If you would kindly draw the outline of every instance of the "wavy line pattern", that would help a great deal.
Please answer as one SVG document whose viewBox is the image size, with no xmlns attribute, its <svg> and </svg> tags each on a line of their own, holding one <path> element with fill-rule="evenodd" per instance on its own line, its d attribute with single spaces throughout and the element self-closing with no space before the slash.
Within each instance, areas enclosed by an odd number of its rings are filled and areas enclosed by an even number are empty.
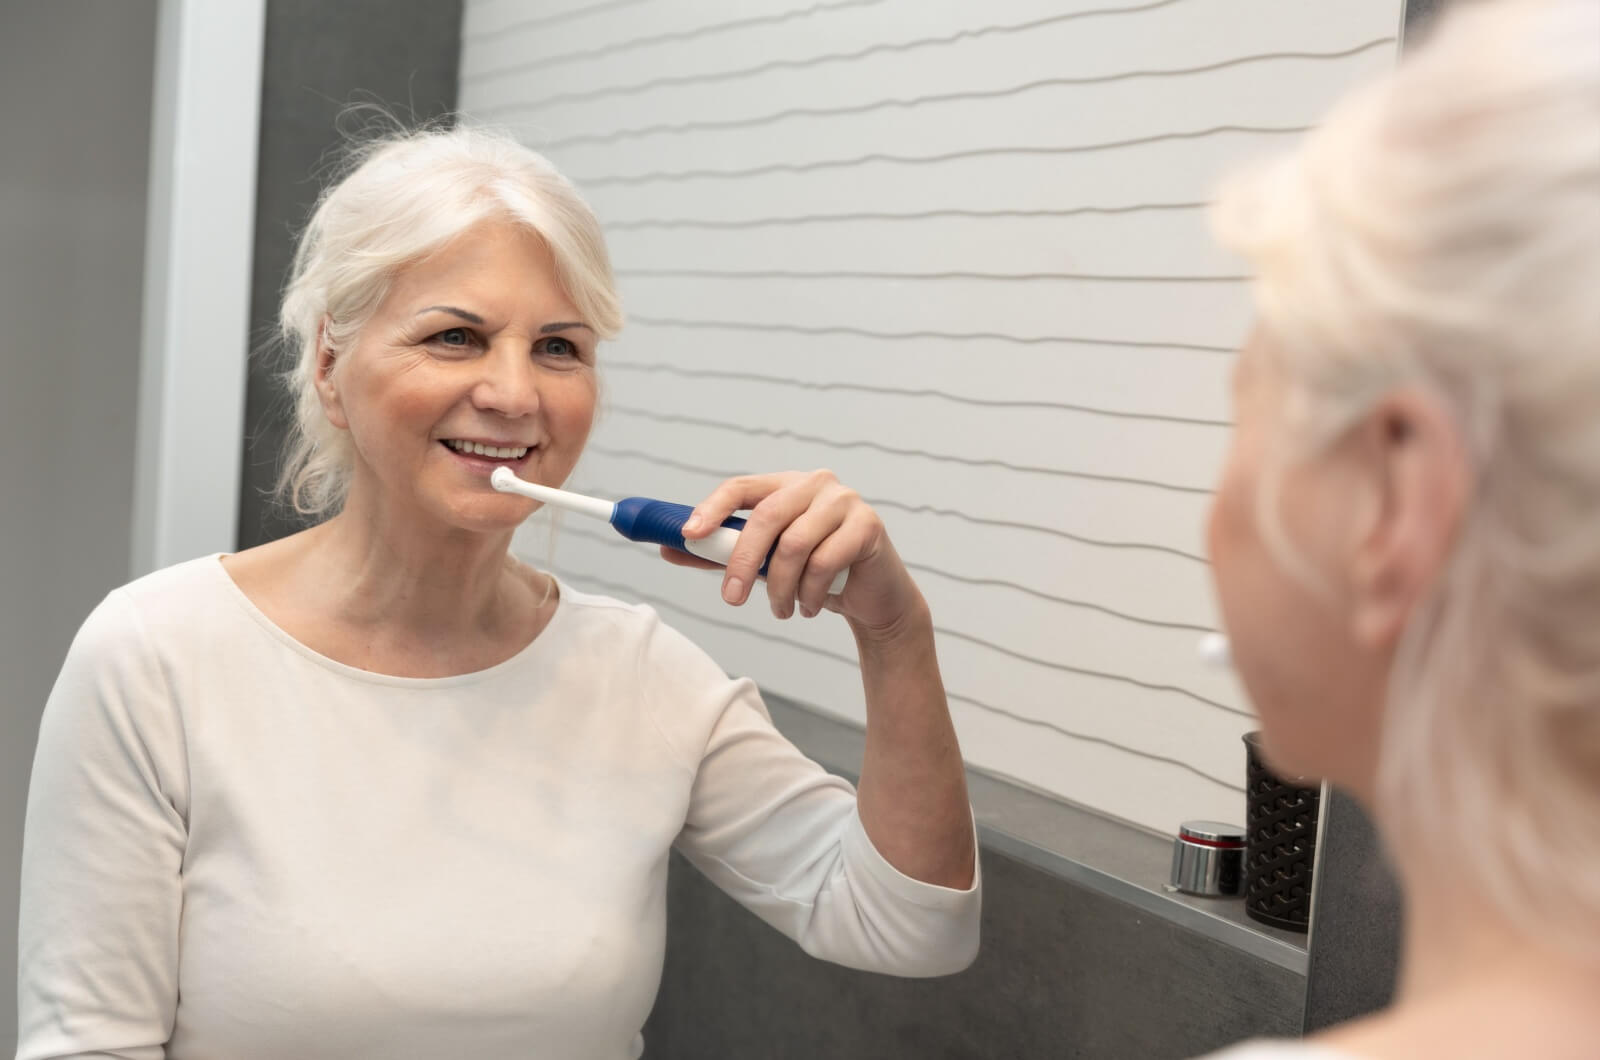
<svg viewBox="0 0 1600 1060">
<path fill-rule="evenodd" d="M 1197 250 L 1217 165 L 1290 143 L 1320 117 L 1331 85 L 1369 70 L 1397 39 L 1371 5 L 1336 5 L 1314 18 L 1259 0 L 1222 43 L 1187 31 L 1216 18 L 1232 0 L 1073 0 L 1079 9 L 929 11 L 906 0 L 791 0 L 709 13 L 612 0 L 554 13 L 474 3 L 462 79 L 475 116 L 512 120 L 548 152 L 566 152 L 617 241 L 616 277 L 644 311 L 601 366 L 618 387 L 582 475 L 641 487 L 679 471 L 711 485 L 773 457 L 861 463 L 883 477 L 865 499 L 918 544 L 906 564 L 925 588 L 973 606 L 939 621 L 940 645 L 968 666 L 1004 676 L 1020 702 L 1003 702 L 980 682 L 948 697 L 961 722 L 1016 735 L 1016 757 L 974 763 L 996 774 L 1039 776 L 1023 749 L 1044 739 L 1098 747 L 1172 786 L 1174 812 L 1243 790 L 1223 765 L 1251 714 L 1201 671 L 1141 661 L 1206 630 L 1201 528 L 1156 524 L 1200 510 L 1210 493 L 1192 452 L 1214 452 L 1231 424 L 1217 403 L 1250 295 L 1245 270 Z M 638 548 L 600 528 L 566 526 L 584 566 L 573 580 L 652 604 L 733 653 L 765 641 L 795 655 L 799 684 L 812 657 L 856 668 L 854 654 L 785 637 L 792 627 L 755 628 L 660 581 L 657 597 L 621 584 L 607 549 Z M 1155 708 L 1229 736 L 1230 748 L 1197 747 L 1194 761 L 1110 713 L 1067 726 L 1057 704 L 1027 695 L 1029 683 Z M 1163 118 L 1083 126 L 1054 117 L 1110 92 Z M 1016 566 L 980 564 L 956 545 L 1041 555 L 1086 578 L 1029 580 Z M 943 488 L 974 475 L 1040 494 L 1012 513 Z M 1010 634 L 1007 614 L 1058 622 L 1096 644 Z M 928 417 L 940 430 L 882 429 L 885 419 Z M 1098 807 L 1128 816 L 1109 772 Z M 730 422 L 718 402 L 754 411 Z M 1112 312 L 1134 301 L 1149 313 Z M 804 687 L 772 689 L 805 700 Z"/>
</svg>

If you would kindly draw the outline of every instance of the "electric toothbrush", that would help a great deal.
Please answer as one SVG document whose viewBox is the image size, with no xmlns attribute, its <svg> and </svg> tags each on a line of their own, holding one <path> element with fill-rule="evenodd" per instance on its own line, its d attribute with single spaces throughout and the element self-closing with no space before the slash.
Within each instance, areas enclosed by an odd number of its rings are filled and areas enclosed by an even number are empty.
<svg viewBox="0 0 1600 1060">
<path fill-rule="evenodd" d="M 719 528 L 704 538 L 692 540 L 683 538 L 682 527 L 694 510 L 691 506 L 641 497 L 630 497 L 612 502 L 522 480 L 509 467 L 498 467 L 490 475 L 490 484 L 497 491 L 515 494 L 608 522 L 616 531 L 629 540 L 663 545 L 726 566 L 746 520 L 736 516 L 725 519 Z M 846 570 L 838 573 L 828 591 L 833 595 L 842 594 L 848 575 Z M 771 558 L 770 551 L 758 572 L 764 576 Z"/>
</svg>

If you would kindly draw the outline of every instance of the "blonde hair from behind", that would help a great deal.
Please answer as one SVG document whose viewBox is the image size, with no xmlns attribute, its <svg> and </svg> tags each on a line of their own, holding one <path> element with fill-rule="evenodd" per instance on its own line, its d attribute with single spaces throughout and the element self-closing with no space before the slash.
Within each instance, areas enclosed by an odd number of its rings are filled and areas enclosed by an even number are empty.
<svg viewBox="0 0 1600 1060">
<path fill-rule="evenodd" d="M 1288 391 L 1276 473 L 1334 443 L 1388 392 L 1406 386 L 1433 393 L 1451 410 L 1474 460 L 1474 500 L 1444 574 L 1408 627 L 1389 682 L 1375 809 L 1389 841 L 1458 879 L 1543 943 L 1600 962 L 1600 643 L 1600 3 L 1595 0 L 1496 0 L 1458 5 L 1394 73 L 1339 105 L 1296 153 L 1241 175 L 1225 187 L 1213 217 L 1220 238 L 1254 263 L 1257 316 Z M 1268 538 L 1285 545 L 1275 512 L 1262 512 Z"/>
</svg>

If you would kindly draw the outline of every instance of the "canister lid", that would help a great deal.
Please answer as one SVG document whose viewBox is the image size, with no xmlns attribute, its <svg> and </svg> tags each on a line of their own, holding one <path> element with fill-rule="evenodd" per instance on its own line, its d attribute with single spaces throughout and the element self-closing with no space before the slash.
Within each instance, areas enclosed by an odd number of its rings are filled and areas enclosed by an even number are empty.
<svg viewBox="0 0 1600 1060">
<path fill-rule="evenodd" d="M 1246 832 L 1243 827 L 1216 821 L 1202 820 L 1194 820 L 1181 823 L 1179 830 L 1179 839 L 1201 845 L 1227 848 L 1242 847 L 1245 843 Z"/>
</svg>

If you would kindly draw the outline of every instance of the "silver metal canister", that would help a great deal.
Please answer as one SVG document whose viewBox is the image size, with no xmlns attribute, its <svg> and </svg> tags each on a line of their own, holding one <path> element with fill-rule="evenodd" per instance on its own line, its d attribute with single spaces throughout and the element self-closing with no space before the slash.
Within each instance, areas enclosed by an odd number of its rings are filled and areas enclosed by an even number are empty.
<svg viewBox="0 0 1600 1060">
<path fill-rule="evenodd" d="M 1175 840 L 1170 882 L 1173 889 L 1191 894 L 1205 896 L 1239 896 L 1244 890 L 1245 830 L 1239 826 L 1212 821 L 1196 820 L 1183 823 Z"/>
</svg>

